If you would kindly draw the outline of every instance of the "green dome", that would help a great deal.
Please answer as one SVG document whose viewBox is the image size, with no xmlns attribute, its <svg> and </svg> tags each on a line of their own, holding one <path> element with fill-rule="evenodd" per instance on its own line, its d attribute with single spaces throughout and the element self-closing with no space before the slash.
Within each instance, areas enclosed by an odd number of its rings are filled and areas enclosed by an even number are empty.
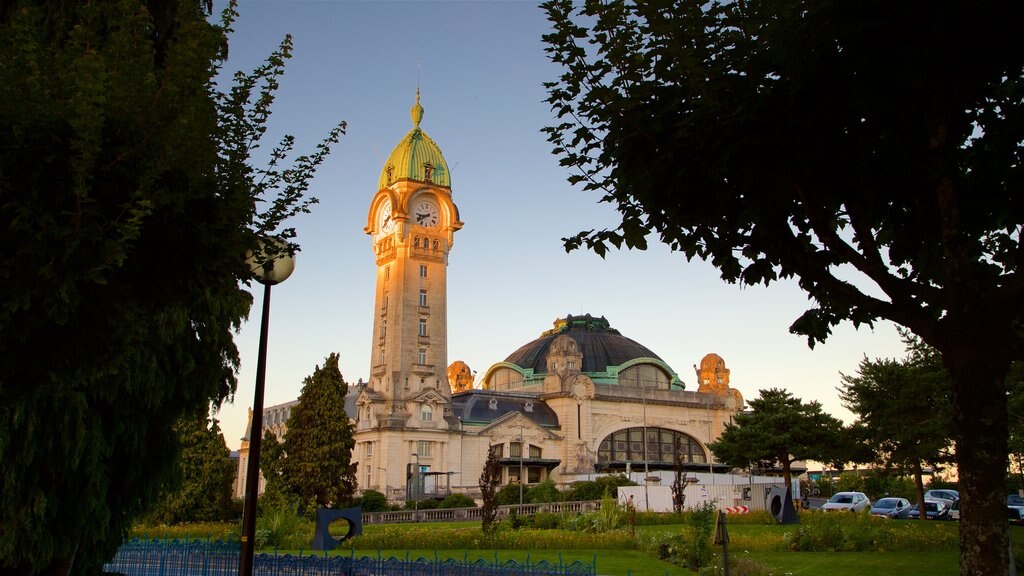
<svg viewBox="0 0 1024 576">
<path fill-rule="evenodd" d="M 411 115 L 414 127 L 399 143 L 393 150 L 385 163 L 380 177 L 379 190 L 401 179 L 409 179 L 450 188 L 450 176 L 447 164 L 438 146 L 419 126 L 423 116 L 423 109 L 419 102 L 419 92 L 417 89 L 416 102 L 411 110 Z"/>
</svg>

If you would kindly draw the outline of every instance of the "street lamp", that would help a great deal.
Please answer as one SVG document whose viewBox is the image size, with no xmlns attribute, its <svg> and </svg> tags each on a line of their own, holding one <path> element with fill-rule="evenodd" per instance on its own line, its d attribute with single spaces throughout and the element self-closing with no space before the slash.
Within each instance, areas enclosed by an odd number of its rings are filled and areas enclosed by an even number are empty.
<svg viewBox="0 0 1024 576">
<path fill-rule="evenodd" d="M 255 279 L 264 285 L 264 292 L 253 408 L 250 429 L 250 436 L 243 513 L 243 529 L 241 539 L 241 551 L 239 569 L 239 576 L 251 576 L 253 572 L 256 524 L 256 508 L 259 485 L 259 465 L 262 434 L 262 423 L 269 321 L 271 287 L 286 280 L 294 271 L 295 263 L 294 255 L 289 253 L 287 245 L 283 240 L 272 238 L 261 241 L 261 252 L 258 257 L 250 252 L 247 259 Z M 274 254 L 261 253 L 268 247 Z"/>
<path fill-rule="evenodd" d="M 523 503 L 524 477 L 523 457 L 524 447 L 525 442 L 524 437 L 523 424 L 521 420 L 520 425 L 520 459 L 519 482 L 519 501 L 520 507 Z"/>
<path fill-rule="evenodd" d="M 413 479 L 413 485 L 412 494 L 414 502 L 414 512 L 418 512 L 419 488 L 419 482 L 420 466 L 418 453 L 414 452 L 410 455 L 415 459 L 415 466 L 412 481 Z"/>
</svg>

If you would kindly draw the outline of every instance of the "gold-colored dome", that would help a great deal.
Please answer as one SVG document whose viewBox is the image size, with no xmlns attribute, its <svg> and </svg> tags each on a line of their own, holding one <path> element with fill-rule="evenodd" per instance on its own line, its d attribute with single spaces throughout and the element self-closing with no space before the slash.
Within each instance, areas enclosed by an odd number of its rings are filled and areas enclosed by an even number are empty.
<svg viewBox="0 0 1024 576">
<path fill-rule="evenodd" d="M 408 179 L 444 187 L 451 188 L 450 175 L 447 164 L 438 146 L 420 127 L 424 111 L 419 101 L 420 95 L 417 88 L 416 101 L 410 112 L 414 127 L 396 146 L 385 163 L 380 177 L 379 188 L 384 188 L 399 180 Z"/>
</svg>

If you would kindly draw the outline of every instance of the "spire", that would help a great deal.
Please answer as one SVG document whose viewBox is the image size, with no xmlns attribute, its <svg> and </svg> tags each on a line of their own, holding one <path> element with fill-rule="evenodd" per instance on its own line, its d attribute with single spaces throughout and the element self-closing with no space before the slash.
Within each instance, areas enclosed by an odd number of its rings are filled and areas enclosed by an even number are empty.
<svg viewBox="0 0 1024 576">
<path fill-rule="evenodd" d="M 419 126 L 422 120 L 424 110 L 420 103 L 420 93 L 419 88 L 417 88 L 416 97 L 416 101 L 410 112 L 413 123 L 415 128 L 419 128 Z"/>
</svg>

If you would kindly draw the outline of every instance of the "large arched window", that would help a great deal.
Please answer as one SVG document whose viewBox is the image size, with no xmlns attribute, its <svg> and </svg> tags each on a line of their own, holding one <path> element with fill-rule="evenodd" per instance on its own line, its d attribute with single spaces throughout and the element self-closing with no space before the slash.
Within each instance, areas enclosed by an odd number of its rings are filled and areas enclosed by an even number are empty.
<svg viewBox="0 0 1024 576">
<path fill-rule="evenodd" d="M 646 427 L 647 440 L 645 453 L 644 440 L 644 428 L 637 427 L 617 431 L 602 440 L 599 446 L 598 455 L 599 464 L 634 462 L 660 463 L 669 466 L 674 465 L 676 453 L 683 463 L 707 463 L 706 455 L 703 449 L 695 439 L 683 433 L 667 429 Z"/>
<path fill-rule="evenodd" d="M 491 375 L 489 381 L 490 390 L 503 391 L 524 387 L 525 382 L 522 374 L 510 368 L 503 367 L 494 371 Z"/>
<path fill-rule="evenodd" d="M 670 387 L 671 379 L 661 368 L 652 364 L 640 364 L 629 367 L 620 372 L 618 380 L 620 385 L 626 387 L 639 387 L 661 389 L 667 389 Z"/>
</svg>

